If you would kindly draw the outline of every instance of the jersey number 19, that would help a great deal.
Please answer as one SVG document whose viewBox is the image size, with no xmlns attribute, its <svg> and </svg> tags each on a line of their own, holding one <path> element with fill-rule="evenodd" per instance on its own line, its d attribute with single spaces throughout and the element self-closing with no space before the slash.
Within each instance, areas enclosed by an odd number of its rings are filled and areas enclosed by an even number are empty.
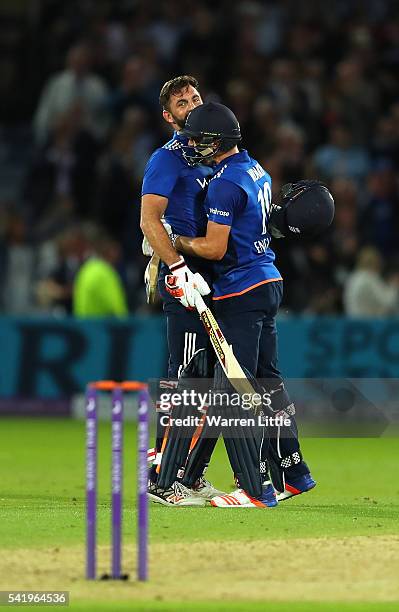
<svg viewBox="0 0 399 612">
<path fill-rule="evenodd" d="M 263 187 L 263 188 L 259 189 L 258 194 L 258 203 L 260 204 L 262 213 L 262 235 L 267 233 L 267 225 L 269 217 L 271 201 L 271 190 L 270 185 L 266 180 Z"/>
</svg>

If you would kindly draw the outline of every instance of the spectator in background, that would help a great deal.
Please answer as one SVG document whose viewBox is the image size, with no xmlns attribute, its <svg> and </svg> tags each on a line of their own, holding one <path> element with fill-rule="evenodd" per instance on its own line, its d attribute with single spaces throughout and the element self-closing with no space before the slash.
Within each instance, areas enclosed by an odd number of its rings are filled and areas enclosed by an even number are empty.
<svg viewBox="0 0 399 612">
<path fill-rule="evenodd" d="M 88 132 L 101 141 L 105 136 L 109 125 L 109 121 L 103 110 L 107 87 L 103 79 L 90 72 L 92 59 L 90 47 L 86 44 L 79 44 L 72 47 L 67 54 L 66 66 L 65 70 L 54 75 L 45 84 L 33 122 L 36 143 L 42 145 L 46 142 L 59 116 L 73 108 L 79 108 L 83 115 L 83 123 Z"/>
<path fill-rule="evenodd" d="M 269 159 L 267 167 L 269 168 L 272 176 L 277 176 L 281 184 L 297 181 L 305 176 L 305 154 L 304 145 L 305 141 L 303 131 L 295 125 L 290 123 L 284 123 L 277 129 L 276 136 L 276 143 L 274 152 Z"/>
<path fill-rule="evenodd" d="M 353 138 L 349 129 L 342 123 L 337 123 L 331 128 L 329 136 L 329 141 L 317 148 L 313 156 L 314 174 L 323 180 L 329 181 L 335 178 L 342 177 L 353 179 L 359 184 L 363 181 L 369 169 L 370 163 L 368 152 L 365 148 L 354 144 Z"/>
<path fill-rule="evenodd" d="M 167 1 L 158 5 L 154 22 L 148 28 L 148 36 L 155 42 L 160 59 L 168 65 L 172 62 L 176 54 L 176 49 L 185 27 L 182 18 L 180 3 Z"/>
<path fill-rule="evenodd" d="M 116 268 L 120 258 L 120 247 L 116 242 L 100 230 L 93 228 L 90 233 L 90 254 L 79 270 L 75 278 L 73 289 L 73 314 L 77 317 L 83 318 L 92 317 L 124 317 L 128 315 L 127 298 L 120 276 Z"/>
<path fill-rule="evenodd" d="M 118 136 L 125 142 L 121 144 L 126 158 L 125 162 L 131 179 L 137 184 L 141 185 L 141 181 L 143 176 L 145 167 L 155 145 L 154 133 L 149 128 L 149 119 L 147 111 L 136 106 L 129 106 L 125 112 L 118 130 Z"/>
<path fill-rule="evenodd" d="M 106 108 L 111 114 L 113 119 L 116 124 L 123 119 L 124 114 L 127 108 L 132 106 L 141 107 L 145 112 L 149 109 L 154 112 L 158 110 L 157 96 L 160 81 L 158 69 L 155 65 L 139 55 L 132 55 L 124 64 L 121 73 L 120 81 L 116 88 L 107 96 L 104 102 Z"/>
<path fill-rule="evenodd" d="M 335 209 L 335 216 L 333 224 L 333 230 L 330 235 L 331 251 L 330 257 L 334 267 L 335 280 L 341 285 L 344 283 L 349 272 L 353 269 L 360 246 L 360 241 L 358 229 L 359 209 L 359 189 L 353 180 L 345 178 L 336 178 L 330 185 L 332 193 L 334 193 Z"/>
<path fill-rule="evenodd" d="M 356 269 L 348 278 L 345 285 L 344 296 L 345 313 L 350 316 L 357 317 L 381 317 L 399 313 L 399 277 L 398 273 L 391 277 L 390 281 L 386 282 L 382 276 L 382 258 L 376 249 L 372 247 L 364 247 L 360 252 L 358 257 Z"/>
<path fill-rule="evenodd" d="M 323 126 L 322 124 L 323 102 L 323 85 L 326 74 L 325 62 L 318 58 L 313 57 L 303 62 L 301 66 L 302 72 L 302 76 L 300 82 L 300 88 L 303 94 L 307 111 L 307 116 L 302 118 L 297 118 L 297 122 L 304 130 L 309 148 L 313 149 L 322 139 Z"/>
<path fill-rule="evenodd" d="M 7 246 L 3 263 L 2 290 L 2 304 L 5 312 L 9 314 L 18 315 L 25 315 L 32 312 L 34 303 L 32 290 L 35 271 L 35 252 L 28 235 L 28 227 L 22 214 L 16 210 L 11 209 L 7 212 L 5 221 L 4 236 Z"/>
<path fill-rule="evenodd" d="M 141 183 L 145 164 L 156 144 L 154 133 L 149 127 L 149 114 L 139 106 L 127 107 L 122 121 L 115 131 L 109 148 L 101 160 L 99 166 L 95 215 L 100 225 L 107 228 L 108 233 L 113 237 L 121 241 L 124 257 L 130 260 L 141 258 L 141 250 L 142 234 L 139 228 Z"/>
<path fill-rule="evenodd" d="M 60 315 L 68 315 L 72 314 L 72 297 L 74 280 L 78 271 L 87 255 L 88 246 L 84 228 L 78 225 L 69 228 L 62 232 L 55 240 L 56 260 L 49 272 L 36 284 L 36 298 L 42 310 L 46 310 Z"/>
<path fill-rule="evenodd" d="M 307 289 L 308 294 L 306 302 L 305 312 L 319 314 L 338 313 L 339 305 L 339 292 L 334 279 L 334 267 L 335 263 L 331 255 L 331 251 L 328 244 L 316 240 L 308 246 L 307 253 L 307 276 L 305 271 L 302 282 Z"/>
<path fill-rule="evenodd" d="M 222 25 L 218 19 L 217 12 L 204 4 L 196 2 L 193 6 L 186 30 L 182 35 L 176 49 L 176 72 L 182 74 L 189 74 L 193 72 L 202 80 L 206 80 L 212 84 L 219 79 L 219 75 L 225 68 L 225 63 L 221 64 L 221 58 L 230 57 L 231 42 L 228 35 L 228 20 Z M 224 49 L 224 53 L 220 54 L 220 48 Z"/>
<path fill-rule="evenodd" d="M 372 172 L 369 174 L 367 184 L 367 195 L 364 209 L 361 216 L 360 231 L 363 244 L 371 244 L 375 246 L 383 256 L 389 257 L 398 249 L 399 227 L 399 200 L 398 195 L 397 180 L 392 163 L 388 160 L 380 159 L 374 166 Z"/>
<path fill-rule="evenodd" d="M 350 131 L 355 143 L 363 145 L 368 145 L 370 132 L 369 127 L 374 121 L 377 115 L 379 106 L 378 87 L 374 79 L 366 79 L 362 62 L 354 57 L 348 57 L 336 65 L 336 76 L 328 93 L 327 108 L 340 117 Z"/>
<path fill-rule="evenodd" d="M 243 126 L 249 126 L 252 119 L 252 113 L 254 98 L 254 93 L 250 84 L 247 80 L 235 78 L 227 82 L 226 87 L 226 99 L 232 109 L 240 118 L 241 129 L 244 131 Z"/>
<path fill-rule="evenodd" d="M 42 238 L 47 238 L 49 233 L 57 233 L 65 227 L 66 217 L 87 217 L 91 211 L 95 185 L 96 162 L 99 151 L 98 144 L 85 126 L 81 107 L 74 106 L 69 108 L 55 118 L 54 123 L 48 134 L 47 142 L 36 153 L 32 161 L 27 180 L 26 190 L 26 198 L 30 204 L 32 220 L 38 227 L 38 231 Z"/>
<path fill-rule="evenodd" d="M 279 110 L 270 98 L 266 96 L 259 96 L 254 102 L 252 111 L 250 125 L 248 126 L 247 141 L 253 143 L 253 148 L 256 153 L 256 157 L 262 161 L 266 157 L 272 154 L 275 149 L 277 140 L 277 133 L 280 125 L 281 119 L 279 114 Z M 265 161 L 263 165 L 268 166 L 271 161 Z"/>
<path fill-rule="evenodd" d="M 265 56 L 273 56 L 276 52 L 281 44 L 282 40 L 282 27 L 286 9 L 278 0 L 272 0 L 266 3 L 264 2 L 252 3 L 252 8 L 250 2 L 240 3 L 240 8 L 238 9 L 242 16 L 252 11 L 253 19 L 253 31 L 255 38 L 256 51 Z"/>
<path fill-rule="evenodd" d="M 373 140 L 372 145 L 372 151 L 375 158 L 389 159 L 393 164 L 397 165 L 399 161 L 399 112 L 396 121 L 394 112 L 391 114 L 385 114 L 380 116 L 376 124 L 374 133 L 372 136 Z M 397 106 L 398 112 L 399 110 L 399 103 Z M 396 109 L 393 106 L 393 111 Z"/>
<path fill-rule="evenodd" d="M 298 116 L 303 120 L 306 116 L 308 111 L 306 103 L 307 99 L 304 92 L 300 86 L 300 80 L 298 76 L 298 68 L 295 58 L 282 58 L 274 60 L 271 66 L 270 78 L 266 82 L 266 93 L 271 97 L 278 108 L 282 118 L 286 121 L 295 121 Z"/>
</svg>

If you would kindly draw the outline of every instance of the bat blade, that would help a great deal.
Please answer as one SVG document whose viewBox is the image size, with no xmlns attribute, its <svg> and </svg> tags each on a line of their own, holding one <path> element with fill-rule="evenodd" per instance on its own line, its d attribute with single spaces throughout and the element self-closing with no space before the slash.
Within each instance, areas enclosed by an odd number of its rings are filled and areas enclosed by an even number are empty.
<svg viewBox="0 0 399 612">
<path fill-rule="evenodd" d="M 160 264 L 160 258 L 154 253 L 151 258 L 148 264 L 145 272 L 145 276 L 146 296 L 148 304 L 153 304 L 155 301 L 157 286 L 159 266 Z"/>
<path fill-rule="evenodd" d="M 221 330 L 219 325 L 211 311 L 206 305 L 200 295 L 196 301 L 197 310 L 218 359 L 225 374 L 237 392 L 241 395 L 245 393 L 254 394 L 255 391 L 253 387 L 235 356 L 232 348 L 228 343 Z"/>
</svg>

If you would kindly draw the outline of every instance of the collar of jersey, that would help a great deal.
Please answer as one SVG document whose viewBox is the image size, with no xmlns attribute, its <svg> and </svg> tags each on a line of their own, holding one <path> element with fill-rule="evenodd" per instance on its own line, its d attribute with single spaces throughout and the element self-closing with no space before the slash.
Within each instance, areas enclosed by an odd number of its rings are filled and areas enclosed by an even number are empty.
<svg viewBox="0 0 399 612">
<path fill-rule="evenodd" d="M 244 150 L 241 150 L 237 153 L 230 156 L 224 159 L 220 162 L 214 167 L 214 171 L 216 172 L 227 165 L 238 163 L 245 161 L 249 161 L 249 156 L 247 150 L 243 149 Z"/>
<path fill-rule="evenodd" d="M 177 140 L 181 142 L 188 142 L 188 138 L 181 134 L 180 134 L 176 131 L 174 131 L 173 136 L 173 140 Z"/>
</svg>

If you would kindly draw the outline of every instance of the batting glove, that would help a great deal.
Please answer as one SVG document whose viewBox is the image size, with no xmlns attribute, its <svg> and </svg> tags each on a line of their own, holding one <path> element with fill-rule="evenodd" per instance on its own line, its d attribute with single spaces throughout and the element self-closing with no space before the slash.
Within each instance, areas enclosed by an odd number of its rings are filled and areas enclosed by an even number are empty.
<svg viewBox="0 0 399 612">
<path fill-rule="evenodd" d="M 144 235 L 142 243 L 142 252 L 144 256 L 150 257 L 153 255 L 154 251 L 145 235 Z"/>
<path fill-rule="evenodd" d="M 179 261 L 169 267 L 172 274 L 165 276 L 165 283 L 166 291 L 178 300 L 186 308 L 195 308 L 196 297 L 197 291 L 202 295 L 208 295 L 211 290 L 204 278 L 198 273 L 193 274 L 186 264 L 183 257 L 180 257 Z"/>
</svg>

